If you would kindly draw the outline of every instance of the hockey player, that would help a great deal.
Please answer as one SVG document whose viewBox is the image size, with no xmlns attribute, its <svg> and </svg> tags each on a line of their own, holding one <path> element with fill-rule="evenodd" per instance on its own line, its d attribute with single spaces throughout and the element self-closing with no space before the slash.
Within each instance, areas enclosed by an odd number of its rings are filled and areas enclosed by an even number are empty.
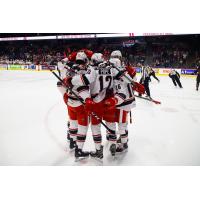
<svg viewBox="0 0 200 200">
<path fill-rule="evenodd" d="M 181 83 L 180 80 L 180 74 L 174 69 L 172 69 L 169 74 L 170 79 L 171 78 L 174 85 L 177 86 L 177 83 L 179 87 L 182 88 L 183 88 Z"/>
<path fill-rule="evenodd" d="M 91 65 L 95 72 L 93 75 L 95 77 L 95 81 L 92 77 L 87 77 L 90 79 L 91 83 L 90 85 L 91 95 L 95 104 L 95 106 L 93 109 L 94 112 L 102 119 L 103 119 L 104 109 L 103 105 L 103 101 L 105 98 L 106 93 L 105 92 L 106 90 L 102 88 L 106 86 L 105 85 L 102 87 L 101 83 L 103 83 L 103 79 L 107 79 L 101 74 L 102 75 L 98 76 L 99 71 L 101 68 L 100 64 L 104 62 L 104 59 L 102 54 L 100 53 L 94 53 L 91 58 Z M 93 138 L 93 140 L 95 144 L 95 151 L 90 152 L 91 157 L 93 157 L 101 159 L 103 158 L 103 149 L 102 142 L 101 125 L 99 121 L 93 116 L 91 116 L 91 127 Z"/>
<path fill-rule="evenodd" d="M 196 71 L 197 76 L 196 79 L 196 91 L 198 91 L 200 80 L 200 67 L 199 65 Z"/>
<path fill-rule="evenodd" d="M 136 75 L 136 71 L 131 67 L 127 67 L 122 64 L 122 55 L 120 51 L 116 50 L 111 53 L 111 54 L 109 62 L 110 62 L 112 67 L 113 67 L 114 73 L 113 71 L 114 79 L 114 97 L 112 97 L 105 102 L 105 105 L 110 107 L 108 108 L 109 112 L 107 113 L 113 113 L 114 111 L 115 118 L 115 122 L 119 123 L 118 124 L 118 132 L 120 135 L 121 140 L 121 144 L 122 145 L 118 146 L 114 143 L 113 145 L 113 149 L 116 148 L 115 151 L 117 152 L 121 152 L 128 148 L 127 142 L 128 140 L 128 124 L 127 120 L 129 111 L 130 112 L 131 108 L 135 106 L 135 99 L 131 85 L 131 77 L 133 77 Z"/>
<path fill-rule="evenodd" d="M 67 97 L 68 112 L 70 120 L 70 128 L 71 126 L 71 121 L 76 121 L 77 119 L 78 125 L 78 130 L 76 138 L 75 157 L 78 158 L 84 158 L 89 156 L 89 152 L 85 152 L 84 153 L 83 148 L 86 138 L 86 136 L 88 128 L 88 111 L 89 111 L 92 104 L 90 98 L 89 90 L 89 86 L 83 85 L 72 85 L 71 83 L 74 76 L 70 75 L 72 76 L 67 76 L 64 80 L 65 84 L 72 89 L 74 93 L 75 93 L 80 97 L 78 98 L 71 93 L 69 89 L 67 92 Z M 78 52 L 76 56 L 76 64 L 77 74 L 79 74 L 82 78 L 83 83 L 86 79 L 84 78 L 88 68 L 88 59 L 85 53 L 83 52 Z M 80 99 L 85 102 L 85 107 L 80 101 Z"/>
<path fill-rule="evenodd" d="M 67 138 L 70 142 L 70 146 L 69 144 L 70 149 L 74 149 L 75 148 L 75 144 L 77 131 L 78 125 L 77 120 L 73 120 L 69 119 L 69 121 L 67 123 L 67 129 L 68 127 L 67 134 Z M 62 80 L 66 78 L 67 74 L 69 77 L 69 74 L 72 75 L 69 71 L 68 66 L 72 61 L 72 59 L 70 62 L 68 58 L 64 58 L 66 59 L 63 59 L 57 63 L 57 67 L 59 74 L 59 75 Z M 62 85 L 62 84 L 59 80 L 57 83 L 57 87 L 61 94 L 62 94 L 63 98 L 64 101 L 67 106 L 67 98 L 66 87 Z M 71 124 L 70 126 L 70 122 L 71 120 Z"/>
<path fill-rule="evenodd" d="M 122 76 L 116 76 L 114 80 L 115 91 L 114 94 L 115 94 L 114 98 L 116 99 L 115 110 L 115 119 L 118 124 L 118 132 L 120 135 L 120 139 L 118 143 L 118 145 L 116 149 L 116 152 L 122 152 L 128 149 L 128 114 L 131 110 L 133 108 L 136 106 L 135 99 L 132 86 L 130 81 L 131 79 L 134 83 L 136 80 L 136 72 L 134 68 L 128 67 L 123 66 L 121 62 L 121 52 L 117 51 L 115 51 L 111 53 L 111 57 L 110 61 L 112 64 L 123 72 L 127 71 L 129 73 L 123 73 Z M 130 79 L 125 81 L 121 77 L 125 78 L 125 76 L 129 78 Z M 140 84 L 137 84 L 137 89 L 139 88 Z M 138 90 L 142 93 L 145 91 Z"/>
</svg>

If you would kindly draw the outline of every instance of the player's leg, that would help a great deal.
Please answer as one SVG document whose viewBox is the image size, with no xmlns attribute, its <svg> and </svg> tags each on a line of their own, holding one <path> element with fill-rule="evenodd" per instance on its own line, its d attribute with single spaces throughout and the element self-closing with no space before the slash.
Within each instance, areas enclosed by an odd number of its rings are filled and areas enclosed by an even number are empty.
<svg viewBox="0 0 200 200">
<path fill-rule="evenodd" d="M 88 115 L 83 106 L 80 106 L 76 108 L 77 114 L 78 126 L 78 130 L 76 143 L 77 145 L 75 149 L 75 157 L 78 158 L 82 158 L 87 157 L 89 156 L 89 152 L 85 152 L 83 151 L 83 147 L 85 142 L 88 129 Z"/>
<path fill-rule="evenodd" d="M 69 129 L 70 125 L 70 120 L 68 120 L 67 123 L 67 140 L 70 140 L 70 133 Z"/>
<path fill-rule="evenodd" d="M 97 118 L 93 116 L 91 116 L 91 128 L 94 144 L 95 142 L 95 149 L 97 149 L 93 152 L 90 152 L 90 154 L 93 158 L 94 157 L 102 159 L 103 157 L 103 153 L 102 138 L 101 129 L 101 125 L 99 121 L 99 120 L 95 119 Z M 94 111 L 101 120 L 103 116 L 103 104 L 101 103 L 97 103 L 96 107 L 95 107 L 96 109 Z"/>
<path fill-rule="evenodd" d="M 57 88 L 62 95 L 63 97 L 66 92 L 66 88 L 64 87 L 63 86 L 61 82 L 59 80 L 57 83 Z M 67 121 L 67 138 L 70 142 L 70 133 L 69 129 L 70 125 L 70 121 Z"/>
<path fill-rule="evenodd" d="M 102 139 L 101 128 L 101 124 L 99 123 L 97 124 L 91 124 L 91 128 L 92 132 L 93 140 L 95 144 L 95 151 L 90 152 L 91 157 L 93 157 L 101 159 L 103 158 L 103 150 Z"/>
<path fill-rule="evenodd" d="M 68 106 L 69 123 L 69 136 L 70 146 L 69 144 L 70 149 L 74 149 L 76 147 L 76 143 L 78 128 L 77 114 L 75 108 Z"/>
<path fill-rule="evenodd" d="M 122 152 L 128 149 L 128 119 L 127 121 L 128 116 L 128 112 L 120 109 L 119 110 L 118 120 L 117 118 L 118 122 L 118 129 L 120 136 L 120 142 L 117 147 L 116 152 Z"/>
<path fill-rule="evenodd" d="M 114 131 L 112 132 L 106 131 L 108 136 L 109 146 L 111 147 L 109 147 L 111 154 L 112 155 L 114 156 L 116 152 L 117 135 L 116 134 L 116 122 L 115 124 L 116 118 L 116 109 L 114 108 L 112 109 L 106 110 L 104 111 L 104 115 L 103 119 L 105 120 L 106 124 L 109 128 L 110 129 Z"/>
</svg>

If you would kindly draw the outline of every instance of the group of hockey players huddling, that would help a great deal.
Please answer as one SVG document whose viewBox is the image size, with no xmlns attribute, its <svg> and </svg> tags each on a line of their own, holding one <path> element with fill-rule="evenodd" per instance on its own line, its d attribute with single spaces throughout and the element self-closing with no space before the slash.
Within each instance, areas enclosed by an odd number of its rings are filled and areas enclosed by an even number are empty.
<svg viewBox="0 0 200 200">
<path fill-rule="evenodd" d="M 102 125 L 102 120 L 107 129 L 106 137 L 108 141 L 110 154 L 114 157 L 116 153 L 126 152 L 128 148 L 128 115 L 132 109 L 137 105 L 135 103 L 134 90 L 141 94 L 145 92 L 144 86 L 136 82 L 136 70 L 132 67 L 124 65 L 122 61 L 122 55 L 120 51 L 116 50 L 112 52 L 109 59 L 106 61 L 101 53 L 94 53 L 89 50 L 81 50 L 77 52 L 74 52 L 66 58 L 63 59 L 58 62 L 58 70 L 62 81 L 58 82 L 57 86 L 63 96 L 64 101 L 67 107 L 69 118 L 69 128 L 68 132 L 69 148 L 75 150 L 75 158 L 78 159 L 90 156 L 102 160 L 103 156 L 102 133 L 101 129 Z M 85 152 L 83 149 L 89 125 L 90 125 L 95 146 L 95 151 Z"/>
</svg>

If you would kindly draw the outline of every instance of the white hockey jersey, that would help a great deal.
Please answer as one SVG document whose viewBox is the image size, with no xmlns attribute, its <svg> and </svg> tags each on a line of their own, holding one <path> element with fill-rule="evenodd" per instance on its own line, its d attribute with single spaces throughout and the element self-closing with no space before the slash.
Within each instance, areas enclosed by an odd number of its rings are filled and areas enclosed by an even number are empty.
<svg viewBox="0 0 200 200">
<path fill-rule="evenodd" d="M 116 107 L 117 109 L 121 109 L 126 111 L 130 111 L 132 108 L 136 106 L 135 96 L 134 95 L 134 91 L 133 91 L 131 83 L 123 80 L 124 79 L 115 79 L 114 82 L 114 88 L 115 98 L 119 99 Z M 125 75 L 131 79 L 131 77 L 126 73 Z M 131 80 L 136 81 L 136 76 Z"/>
<path fill-rule="evenodd" d="M 63 80 L 65 78 L 67 74 L 67 70 L 62 62 L 58 62 L 57 65 L 57 69 L 59 73 L 59 77 Z M 66 89 L 61 83 L 58 85 L 58 89 L 62 95 L 62 96 L 66 93 Z"/>
<path fill-rule="evenodd" d="M 88 87 L 88 85 L 84 85 L 80 84 L 74 85 L 72 83 L 72 87 L 71 87 L 74 93 L 78 95 L 81 100 L 82 98 L 82 100 L 84 103 L 86 99 L 90 97 L 89 85 Z M 83 104 L 76 98 L 74 94 L 71 94 L 73 93 L 69 91 L 71 90 L 67 90 L 68 96 L 69 96 L 68 101 L 68 105 L 72 107 L 77 107 L 81 105 Z M 87 70 L 79 70 L 77 71 L 75 72 L 77 73 L 72 72 L 72 77 L 76 77 L 77 75 L 81 77 L 84 77 L 87 72 Z M 73 78 L 72 79 L 73 81 Z"/>
<path fill-rule="evenodd" d="M 61 63 L 58 64 L 58 68 L 60 71 L 60 76 L 62 80 L 68 76 L 69 76 L 73 77 L 78 74 L 79 75 L 86 73 L 86 70 L 78 70 L 70 69 L 70 67 Z M 85 101 L 86 98 L 90 97 L 89 90 L 89 86 L 82 86 L 76 85 L 78 86 L 72 86 L 71 88 L 74 93 L 78 95 L 78 96 L 81 100 Z M 72 107 L 77 107 L 81 105 L 83 105 L 82 104 L 72 92 L 68 89 L 63 86 L 60 89 L 61 92 L 64 96 L 64 93 L 67 93 L 68 95 L 68 105 Z"/>
<path fill-rule="evenodd" d="M 73 77 L 72 82 L 73 85 L 89 85 L 90 87 L 90 92 L 92 99 L 93 97 L 94 102 L 98 103 L 105 99 L 105 98 L 107 95 L 111 95 L 113 94 L 114 86 L 114 79 L 121 80 L 121 79 L 125 81 L 123 82 L 130 82 L 123 77 L 123 73 L 126 73 L 123 71 L 124 72 L 120 71 L 120 72 L 111 66 L 106 63 L 102 63 L 104 64 L 100 64 L 98 67 L 93 68 L 95 67 L 90 66 L 87 71 L 84 75 L 76 76 Z"/>
<path fill-rule="evenodd" d="M 68 72 L 67 68 L 65 66 L 62 62 L 58 62 L 57 64 L 57 68 L 59 72 L 60 78 L 63 79 L 65 78 Z"/>
<path fill-rule="evenodd" d="M 107 90 L 112 88 L 113 84 L 113 80 L 111 72 L 111 69 L 105 67 L 103 68 L 95 68 L 91 66 L 89 66 L 86 73 L 76 76 L 73 77 L 72 81 L 72 85 L 77 86 L 89 86 L 90 90 L 91 97 L 93 98 L 94 102 L 98 103 L 101 102 L 105 98 Z"/>
</svg>

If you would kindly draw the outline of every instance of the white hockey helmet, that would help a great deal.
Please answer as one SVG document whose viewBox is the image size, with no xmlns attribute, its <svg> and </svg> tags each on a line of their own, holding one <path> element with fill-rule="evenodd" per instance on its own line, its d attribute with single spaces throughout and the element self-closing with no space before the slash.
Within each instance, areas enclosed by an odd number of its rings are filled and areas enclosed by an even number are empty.
<svg viewBox="0 0 200 200">
<path fill-rule="evenodd" d="M 99 53 L 94 53 L 91 58 L 91 62 L 93 65 L 102 63 L 103 62 L 104 62 L 103 54 Z"/>
<path fill-rule="evenodd" d="M 123 67 L 121 61 L 117 58 L 110 58 L 109 62 L 112 63 L 110 64 L 118 68 L 122 68 Z"/>
<path fill-rule="evenodd" d="M 122 55 L 121 51 L 117 50 L 116 50 L 111 53 L 110 58 L 115 58 L 122 59 Z"/>
<path fill-rule="evenodd" d="M 79 64 L 83 64 L 87 63 L 88 60 L 86 54 L 83 52 L 78 52 L 76 56 L 76 63 Z"/>
</svg>

